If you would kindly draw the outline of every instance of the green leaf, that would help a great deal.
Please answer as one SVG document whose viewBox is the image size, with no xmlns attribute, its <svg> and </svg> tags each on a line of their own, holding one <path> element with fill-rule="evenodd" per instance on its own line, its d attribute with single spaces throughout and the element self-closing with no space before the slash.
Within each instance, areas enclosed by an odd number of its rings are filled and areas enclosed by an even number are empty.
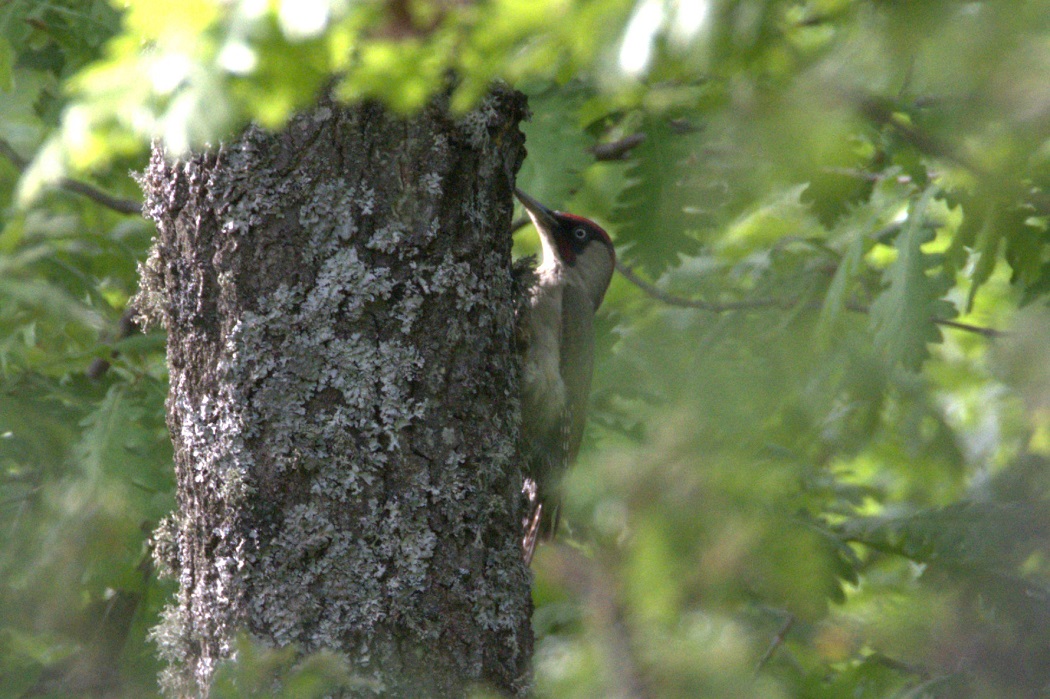
<svg viewBox="0 0 1050 699">
<path fill-rule="evenodd" d="M 581 88 L 549 89 L 529 96 L 529 108 L 532 113 L 532 118 L 521 126 L 526 136 L 527 157 L 518 176 L 518 186 L 555 209 L 571 198 L 582 182 L 582 173 L 595 161 L 590 149 L 596 142 L 580 122 L 579 110 L 587 95 Z"/>
<path fill-rule="evenodd" d="M 1030 224 L 1028 220 L 1032 213 L 1027 208 L 1015 207 L 1004 211 L 996 222 L 1005 241 L 1003 253 L 1012 270 L 1012 281 L 1028 293 L 1039 294 L 1036 288 L 1041 280 L 1042 264 L 1046 259 L 1047 245 L 1046 233 L 1035 225 Z"/>
<path fill-rule="evenodd" d="M 125 386 L 117 383 L 109 391 L 97 409 L 81 422 L 84 429 L 81 441 L 76 449 L 83 472 L 90 479 L 100 478 L 105 470 L 112 468 L 126 459 L 126 450 L 135 442 L 135 431 L 141 417 L 141 410 L 127 399 Z"/>
<path fill-rule="evenodd" d="M 31 154 L 31 149 L 36 147 L 44 136 L 46 127 L 35 110 L 34 106 L 45 89 L 53 84 L 53 79 L 43 72 L 21 69 L 17 69 L 12 73 L 13 89 L 0 93 L 0 137 L 9 142 L 23 158 L 28 159 Z"/>
<path fill-rule="evenodd" d="M 909 208 L 907 222 L 894 243 L 898 258 L 890 264 L 883 274 L 884 289 L 872 305 L 870 313 L 870 325 L 875 335 L 875 345 L 892 364 L 899 364 L 910 370 L 918 370 L 928 355 L 927 343 L 941 342 L 942 336 L 934 321 L 955 316 L 953 306 L 941 299 L 950 287 L 950 281 L 942 275 L 938 276 L 930 272 L 941 263 L 939 258 L 923 251 L 922 246 L 934 238 L 934 233 L 924 225 L 927 208 L 936 195 L 936 189 L 930 187 Z"/>
<path fill-rule="evenodd" d="M 826 294 L 821 310 L 818 325 L 818 337 L 826 341 L 832 329 L 836 327 L 839 319 L 845 309 L 852 282 L 859 272 L 861 268 L 865 246 L 865 232 L 859 230 L 854 232 L 846 250 L 836 268 L 834 276 Z"/>
<path fill-rule="evenodd" d="M 990 279 L 999 257 L 999 253 L 1003 239 L 1003 232 L 1000 226 L 1001 222 L 994 207 L 985 217 L 978 233 L 975 247 L 973 253 L 978 256 L 970 276 L 971 280 L 971 285 L 967 298 L 965 309 L 966 314 L 972 311 L 976 295 L 981 286 Z"/>
<path fill-rule="evenodd" d="M 624 256 L 656 278 L 682 256 L 695 255 L 701 251 L 700 241 L 692 233 L 704 225 L 708 208 L 703 206 L 684 178 L 691 171 L 683 163 L 692 147 L 689 137 L 673 131 L 667 118 L 661 115 L 648 119 L 642 130 L 646 139 L 632 151 L 627 173 L 629 184 L 622 193 L 612 217 L 617 226 L 617 241 L 627 247 Z"/>
</svg>

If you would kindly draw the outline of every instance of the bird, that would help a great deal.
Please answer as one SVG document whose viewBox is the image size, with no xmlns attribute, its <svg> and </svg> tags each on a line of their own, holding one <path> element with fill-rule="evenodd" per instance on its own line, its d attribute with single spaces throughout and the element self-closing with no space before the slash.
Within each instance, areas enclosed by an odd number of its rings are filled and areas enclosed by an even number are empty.
<svg viewBox="0 0 1050 699">
<path fill-rule="evenodd" d="M 523 490 L 527 503 L 522 545 L 526 565 L 530 564 L 539 538 L 552 539 L 558 524 L 560 504 L 559 494 L 561 479 L 578 454 L 586 420 L 594 360 L 595 315 L 604 298 L 616 264 L 616 253 L 611 238 L 599 225 L 584 217 L 552 210 L 516 187 L 514 192 L 539 234 L 542 252 L 519 327 L 523 336 L 522 387 L 522 440 L 525 462 Z"/>
</svg>

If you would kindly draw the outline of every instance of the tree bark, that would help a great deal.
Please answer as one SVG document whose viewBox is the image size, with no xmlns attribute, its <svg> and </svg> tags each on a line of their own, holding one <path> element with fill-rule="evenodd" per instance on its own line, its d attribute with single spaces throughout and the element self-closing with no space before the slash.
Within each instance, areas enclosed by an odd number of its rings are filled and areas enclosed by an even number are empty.
<svg viewBox="0 0 1050 699">
<path fill-rule="evenodd" d="M 170 163 L 156 145 L 143 182 L 147 213 L 159 227 L 154 250 L 144 267 L 139 306 L 167 328 L 171 387 L 166 410 L 175 452 L 178 509 L 156 534 L 157 559 L 178 576 L 179 592 L 154 635 L 169 666 L 162 681 L 175 695 L 205 695 L 217 662 L 227 658 L 239 630 L 271 645 L 342 651 L 359 676 L 375 681 L 387 697 L 461 697 L 472 683 L 515 696 L 527 692 L 532 649 L 530 579 L 520 552 L 519 361 L 515 348 L 514 310 L 523 292 L 511 274 L 512 182 L 525 153 L 518 125 L 525 113 L 524 96 L 498 88 L 473 112 L 455 119 L 441 103 L 410 119 L 396 118 L 375 104 L 346 107 L 325 101 L 274 135 L 252 127 L 236 143 Z"/>
</svg>

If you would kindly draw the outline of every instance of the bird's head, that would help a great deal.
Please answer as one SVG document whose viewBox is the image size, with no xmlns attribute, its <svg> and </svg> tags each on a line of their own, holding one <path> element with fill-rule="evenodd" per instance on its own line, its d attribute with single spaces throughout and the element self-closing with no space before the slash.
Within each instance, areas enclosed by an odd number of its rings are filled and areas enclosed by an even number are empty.
<svg viewBox="0 0 1050 699">
<path fill-rule="evenodd" d="M 543 249 L 542 267 L 561 267 L 565 273 L 578 278 L 591 292 L 596 308 L 601 303 L 615 267 L 615 250 L 609 235 L 593 221 L 576 215 L 551 210 L 518 188 L 515 193 L 538 231 Z"/>
</svg>

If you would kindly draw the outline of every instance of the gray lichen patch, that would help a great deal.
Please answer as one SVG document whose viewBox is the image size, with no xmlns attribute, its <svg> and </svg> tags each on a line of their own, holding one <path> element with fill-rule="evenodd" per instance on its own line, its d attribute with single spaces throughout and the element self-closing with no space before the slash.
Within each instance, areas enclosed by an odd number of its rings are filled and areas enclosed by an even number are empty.
<svg viewBox="0 0 1050 699">
<path fill-rule="evenodd" d="M 149 213 L 159 224 L 155 250 L 143 268 L 142 313 L 162 320 L 169 333 L 169 424 L 176 450 L 179 512 L 158 535 L 158 555 L 178 572 L 181 591 L 154 635 L 173 668 L 166 676 L 177 694 L 195 683 L 203 687 L 239 629 L 278 645 L 342 650 L 361 674 L 382 683 L 389 696 L 459 696 L 469 683 L 487 683 L 508 694 L 526 690 L 531 649 L 529 578 L 519 552 L 518 373 L 514 313 L 523 292 L 510 271 L 511 179 L 522 159 L 522 97 L 505 91 L 494 93 L 478 113 L 455 122 L 437 104 L 410 121 L 395 119 L 373 104 L 349 109 L 329 104 L 296 119 L 279 135 L 251 129 L 237 142 L 184 162 L 170 163 L 156 153 L 143 180 Z"/>
</svg>

